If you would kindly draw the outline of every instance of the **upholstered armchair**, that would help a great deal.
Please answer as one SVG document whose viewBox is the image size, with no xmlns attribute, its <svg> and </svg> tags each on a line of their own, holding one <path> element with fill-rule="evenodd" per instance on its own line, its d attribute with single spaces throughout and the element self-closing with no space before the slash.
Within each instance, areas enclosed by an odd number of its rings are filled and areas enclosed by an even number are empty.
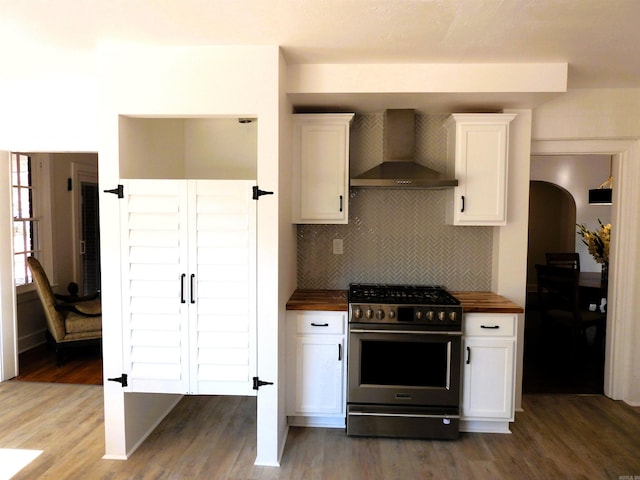
<svg viewBox="0 0 640 480">
<path fill-rule="evenodd" d="M 47 338 L 56 348 L 56 365 L 61 366 L 63 362 L 63 349 L 84 346 L 91 344 L 100 344 L 102 336 L 102 323 L 100 299 L 96 295 L 84 297 L 54 294 L 46 274 L 39 261 L 34 257 L 28 257 L 27 261 L 33 276 L 34 283 L 45 313 L 47 324 Z"/>
</svg>

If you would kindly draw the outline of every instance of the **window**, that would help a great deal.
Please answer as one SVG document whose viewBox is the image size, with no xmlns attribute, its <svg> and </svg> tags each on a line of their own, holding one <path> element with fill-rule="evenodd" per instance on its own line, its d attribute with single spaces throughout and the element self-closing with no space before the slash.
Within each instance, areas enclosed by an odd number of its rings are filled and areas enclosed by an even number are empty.
<svg viewBox="0 0 640 480">
<path fill-rule="evenodd" d="M 36 202 L 31 158 L 26 154 L 12 153 L 12 200 L 14 261 L 14 273 L 16 287 L 32 283 L 31 273 L 26 262 L 28 256 L 38 256 L 40 250 L 39 233 L 40 222 L 38 216 Z"/>
</svg>

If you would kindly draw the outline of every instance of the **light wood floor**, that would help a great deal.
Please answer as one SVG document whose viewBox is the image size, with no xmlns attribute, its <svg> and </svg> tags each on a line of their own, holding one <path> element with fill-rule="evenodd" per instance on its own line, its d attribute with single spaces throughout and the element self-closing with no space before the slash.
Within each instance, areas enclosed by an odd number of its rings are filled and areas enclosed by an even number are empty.
<svg viewBox="0 0 640 480">
<path fill-rule="evenodd" d="M 510 435 L 492 434 L 463 434 L 458 441 L 402 440 L 346 437 L 343 430 L 303 428 L 291 428 L 280 468 L 255 467 L 255 398 L 229 397 L 186 397 L 127 461 L 108 461 L 101 458 L 104 452 L 102 401 L 102 387 L 94 386 L 17 382 L 0 383 L 0 448 L 40 449 L 45 451 L 14 478 L 19 479 L 215 479 L 412 479 L 617 479 L 625 475 L 640 475 L 640 410 L 600 396 L 550 395 L 529 395 L 524 398 L 524 413 L 518 413 Z"/>
</svg>

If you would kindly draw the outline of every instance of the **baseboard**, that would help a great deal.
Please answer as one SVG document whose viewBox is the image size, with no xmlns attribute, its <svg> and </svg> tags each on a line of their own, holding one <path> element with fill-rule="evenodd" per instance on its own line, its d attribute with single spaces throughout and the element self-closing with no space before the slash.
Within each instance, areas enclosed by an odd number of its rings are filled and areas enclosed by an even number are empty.
<svg viewBox="0 0 640 480">
<path fill-rule="evenodd" d="M 46 343 L 45 332 L 46 334 L 46 328 L 38 331 L 22 336 L 18 338 L 18 355 L 25 352 L 45 343 Z"/>
<path fill-rule="evenodd" d="M 509 427 L 509 421 L 495 421 L 487 420 L 489 421 L 477 420 L 460 420 L 460 432 L 477 433 L 490 433 L 511 434 Z"/>
<path fill-rule="evenodd" d="M 308 416 L 288 416 L 287 421 L 290 426 L 309 427 L 336 428 L 346 429 L 345 417 L 330 417 Z"/>
</svg>

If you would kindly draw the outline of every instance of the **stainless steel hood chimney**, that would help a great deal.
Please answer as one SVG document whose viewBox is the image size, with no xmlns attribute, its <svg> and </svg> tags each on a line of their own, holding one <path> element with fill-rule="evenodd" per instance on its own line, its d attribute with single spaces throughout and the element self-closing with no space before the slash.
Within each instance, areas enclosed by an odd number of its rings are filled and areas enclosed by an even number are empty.
<svg viewBox="0 0 640 480">
<path fill-rule="evenodd" d="M 389 109 L 384 112 L 383 159 L 382 163 L 350 180 L 350 186 L 355 187 L 400 188 L 419 188 L 426 189 L 447 188 L 457 186 L 458 181 L 417 163 L 415 159 L 415 109 Z"/>
</svg>

